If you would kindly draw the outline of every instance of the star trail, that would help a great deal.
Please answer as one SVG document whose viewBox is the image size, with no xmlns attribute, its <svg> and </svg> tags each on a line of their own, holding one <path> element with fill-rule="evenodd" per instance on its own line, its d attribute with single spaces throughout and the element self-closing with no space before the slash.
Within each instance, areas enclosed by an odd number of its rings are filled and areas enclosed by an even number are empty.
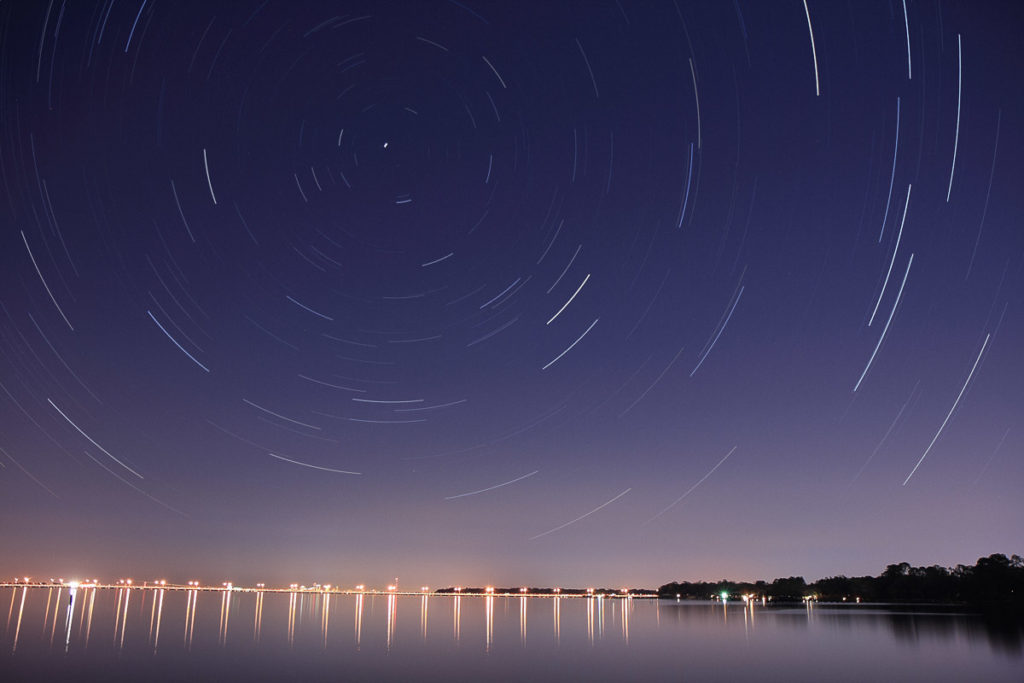
<svg viewBox="0 0 1024 683">
<path fill-rule="evenodd" d="M 216 2 L 19 0 L 0 4 L 0 489 L 1 573 L 160 574 L 242 582 L 406 577 L 419 585 L 655 584 L 666 579 L 874 573 L 888 562 L 955 565 L 992 552 L 1019 552 L 1024 476 L 1024 274 L 1021 7 L 1013 3 L 773 2 Z"/>
</svg>

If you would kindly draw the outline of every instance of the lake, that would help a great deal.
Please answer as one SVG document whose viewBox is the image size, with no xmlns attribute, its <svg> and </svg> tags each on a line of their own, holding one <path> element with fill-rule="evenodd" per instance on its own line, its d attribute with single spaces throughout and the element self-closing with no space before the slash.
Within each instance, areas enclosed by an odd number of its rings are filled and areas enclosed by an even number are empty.
<svg viewBox="0 0 1024 683">
<path fill-rule="evenodd" d="M 68 587 L 0 588 L 0 618 L 6 618 L 0 650 L 0 680 L 330 680 L 334 681 L 575 680 L 865 681 L 870 680 L 967 681 L 1024 681 L 1020 625 L 998 626 L 975 615 L 882 606 L 813 604 L 794 606 L 620 598 L 415 595 L 118 589 L 77 589 L 72 601 Z"/>
</svg>

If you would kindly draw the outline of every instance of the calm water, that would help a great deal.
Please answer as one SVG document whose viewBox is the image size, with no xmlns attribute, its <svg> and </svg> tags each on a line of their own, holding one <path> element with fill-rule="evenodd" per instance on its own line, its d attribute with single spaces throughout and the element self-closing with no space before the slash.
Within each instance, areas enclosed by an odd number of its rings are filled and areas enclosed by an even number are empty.
<svg viewBox="0 0 1024 683">
<path fill-rule="evenodd" d="M 976 616 L 895 611 L 868 607 L 747 608 L 740 604 L 611 599 L 354 595 L 129 590 L 78 590 L 71 605 L 67 588 L 2 588 L 0 606 L 7 615 L 0 648 L 0 680 L 353 680 L 450 681 L 454 680 L 893 681 L 1024 681 L 1021 632 L 1016 626 L 997 628 Z"/>
</svg>

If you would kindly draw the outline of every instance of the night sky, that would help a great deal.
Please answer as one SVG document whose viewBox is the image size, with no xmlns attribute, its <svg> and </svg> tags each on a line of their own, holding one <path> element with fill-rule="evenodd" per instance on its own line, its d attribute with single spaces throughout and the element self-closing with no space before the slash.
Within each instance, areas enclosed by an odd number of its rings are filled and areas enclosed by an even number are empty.
<svg viewBox="0 0 1024 683">
<path fill-rule="evenodd" d="M 19 0 L 0 4 L 0 569 L 3 575 L 386 584 L 656 585 L 672 580 L 878 573 L 890 562 L 951 565 L 1024 549 L 1024 229 L 1022 4 L 1011 2 L 626 2 L 220 2 Z"/>
</svg>

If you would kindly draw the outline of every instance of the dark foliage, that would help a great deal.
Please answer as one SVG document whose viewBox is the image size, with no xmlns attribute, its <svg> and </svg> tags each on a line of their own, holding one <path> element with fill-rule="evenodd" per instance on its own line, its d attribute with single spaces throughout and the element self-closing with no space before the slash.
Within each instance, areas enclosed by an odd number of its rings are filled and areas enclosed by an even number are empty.
<svg viewBox="0 0 1024 683">
<path fill-rule="evenodd" d="M 801 577 L 778 578 L 771 582 L 671 582 L 660 587 L 658 593 L 663 597 L 697 599 L 707 599 L 726 591 L 733 600 L 744 594 L 769 598 L 776 601 L 801 600 L 807 597 L 827 601 L 940 603 L 968 603 L 991 608 L 1024 607 L 1024 559 L 1017 555 L 1008 558 L 1002 554 L 994 554 L 979 559 L 974 566 L 959 565 L 953 569 L 936 565 L 925 567 L 914 567 L 907 563 L 891 564 L 877 577 L 868 576 L 854 577 L 839 576 L 824 578 L 809 584 Z"/>
</svg>

